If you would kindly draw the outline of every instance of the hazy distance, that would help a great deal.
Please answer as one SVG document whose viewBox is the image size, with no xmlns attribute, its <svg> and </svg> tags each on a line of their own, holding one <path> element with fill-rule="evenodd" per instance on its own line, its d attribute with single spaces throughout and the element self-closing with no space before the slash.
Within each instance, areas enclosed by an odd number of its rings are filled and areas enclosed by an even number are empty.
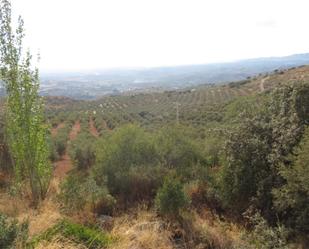
<svg viewBox="0 0 309 249">
<path fill-rule="evenodd" d="M 27 37 L 26 42 L 31 49 L 32 53 L 40 52 L 42 58 L 39 66 L 42 72 L 61 71 L 72 71 L 121 67 L 147 67 L 198 64 L 228 61 L 249 58 L 277 56 L 308 52 L 309 35 L 307 31 L 309 2 L 305 0 L 261 0 L 257 1 L 237 0 L 233 1 L 225 0 L 212 1 L 200 0 L 93 0 L 86 1 L 77 0 L 12 0 L 14 15 L 21 14 L 25 21 Z"/>
</svg>

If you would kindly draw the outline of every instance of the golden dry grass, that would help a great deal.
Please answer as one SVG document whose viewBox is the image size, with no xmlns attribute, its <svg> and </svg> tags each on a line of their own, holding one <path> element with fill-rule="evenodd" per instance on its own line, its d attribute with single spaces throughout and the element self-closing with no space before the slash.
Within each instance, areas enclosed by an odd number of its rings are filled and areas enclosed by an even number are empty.
<svg viewBox="0 0 309 249">
<path fill-rule="evenodd" d="M 0 212 L 12 217 L 16 217 L 17 216 L 21 213 L 28 209 L 29 209 L 30 201 L 29 201 L 26 199 L 22 199 L 17 197 L 13 197 L 11 196 L 7 193 L 1 192 L 0 195 Z"/>
<path fill-rule="evenodd" d="M 245 245 L 242 236 L 245 232 L 245 230 L 239 226 L 233 223 L 227 222 L 222 221 L 208 210 L 205 209 L 204 215 L 200 215 L 194 212 L 192 216 L 192 223 L 193 227 L 192 230 L 199 234 L 203 239 L 203 243 L 209 246 L 220 249 L 237 248 Z"/>
<path fill-rule="evenodd" d="M 61 237 L 57 237 L 50 241 L 43 241 L 39 243 L 36 247 L 36 249 L 86 249 L 88 248 L 84 246 L 76 243 L 68 239 Z"/>
<path fill-rule="evenodd" d="M 26 217 L 29 221 L 29 236 L 31 237 L 35 235 L 39 234 L 58 223 L 62 218 L 62 216 L 59 211 L 59 209 L 56 202 L 50 199 L 45 201 L 40 205 L 40 206 L 37 211 L 31 214 Z"/>
<path fill-rule="evenodd" d="M 112 235 L 120 239 L 110 247 L 114 249 L 170 249 L 174 248 L 171 240 L 170 239 L 171 235 L 169 231 L 163 226 L 165 226 L 163 222 L 157 218 L 154 212 L 147 211 L 143 210 L 139 210 L 135 215 L 126 215 L 116 218 L 112 231 Z"/>
</svg>

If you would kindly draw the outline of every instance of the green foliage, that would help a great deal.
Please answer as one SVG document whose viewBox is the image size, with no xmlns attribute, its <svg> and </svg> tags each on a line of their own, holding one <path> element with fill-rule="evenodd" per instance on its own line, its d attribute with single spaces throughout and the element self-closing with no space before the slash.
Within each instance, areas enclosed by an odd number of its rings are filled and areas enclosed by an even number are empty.
<svg viewBox="0 0 309 249">
<path fill-rule="evenodd" d="M 8 144 L 5 137 L 5 129 L 4 124 L 5 122 L 0 113 L 0 172 L 3 171 L 12 173 L 12 162 Z"/>
<path fill-rule="evenodd" d="M 98 183 L 101 184 L 105 182 L 105 178 L 108 188 L 112 194 L 120 196 L 125 201 L 129 201 L 130 199 L 139 198 L 136 190 L 143 192 L 146 191 L 146 197 L 153 192 L 153 186 L 157 186 L 158 177 L 157 180 L 154 174 L 159 161 L 158 155 L 154 146 L 152 137 L 142 129 L 135 126 L 130 125 L 117 130 L 109 137 L 105 137 L 99 143 L 96 155 L 97 155 L 97 162 L 94 172 Z M 145 196 L 139 196 L 142 198 Z"/>
<path fill-rule="evenodd" d="M 46 135 L 47 127 L 43 124 L 44 120 L 43 113 L 43 103 L 38 94 L 39 88 L 39 78 L 37 69 L 31 70 L 31 56 L 29 52 L 23 57 L 22 51 L 22 43 L 24 35 L 23 28 L 23 20 L 19 17 L 18 24 L 18 28 L 13 32 L 11 21 L 11 6 L 9 1 L 5 0 L 0 0 L 0 59 L 1 79 L 4 84 L 7 95 L 6 128 L 9 145 L 14 161 L 14 170 L 17 182 L 27 180 L 30 184 L 33 200 L 37 204 L 40 199 L 44 198 L 48 187 L 51 174 L 51 166 L 48 160 L 49 152 L 46 140 Z"/>
<path fill-rule="evenodd" d="M 205 140 L 205 148 L 204 153 L 207 161 L 210 166 L 215 167 L 220 165 L 220 162 L 222 155 L 221 156 L 224 146 L 224 140 L 222 139 L 222 135 L 221 137 L 217 136 L 213 136 L 209 137 L 206 137 Z"/>
<path fill-rule="evenodd" d="M 152 200 L 165 175 L 169 172 L 179 177 L 183 181 L 190 179 L 203 178 L 207 169 L 207 164 L 202 152 L 202 147 L 199 147 L 197 143 L 193 141 L 191 132 L 180 126 L 175 126 L 163 128 L 157 133 L 150 133 L 134 125 L 130 125 L 119 128 L 108 137 L 105 136 L 98 144 L 96 166 L 94 170 L 94 174 L 98 184 L 106 180 L 107 186 L 113 196 L 117 196 L 121 203 L 130 203 L 143 200 L 148 201 Z"/>
<path fill-rule="evenodd" d="M 229 139 L 226 145 L 227 161 L 222 170 L 222 196 L 223 202 L 232 205 L 237 206 L 240 212 L 245 210 L 248 206 L 251 198 L 256 195 L 259 188 L 265 186 L 268 182 L 272 181 L 272 175 L 270 174 L 270 165 L 267 159 L 268 154 L 270 154 L 269 141 L 266 135 L 270 133 L 269 127 L 263 123 L 266 121 L 260 118 L 257 118 L 253 120 L 245 120 L 243 124 L 236 131 L 230 135 Z"/>
<path fill-rule="evenodd" d="M 74 162 L 76 167 L 80 170 L 84 170 L 90 168 L 95 162 L 95 153 L 96 141 L 94 137 L 90 134 L 85 132 L 81 132 L 74 141 L 72 141 L 71 140 L 69 152 L 70 150 L 70 155 Z"/>
<path fill-rule="evenodd" d="M 262 106 L 255 114 L 249 113 L 248 115 L 244 114 L 240 124 L 230 135 L 226 144 L 226 163 L 222 169 L 221 174 L 221 197 L 224 202 L 235 207 L 239 211 L 245 211 L 251 203 L 262 210 L 263 215 L 274 218 L 273 199 L 271 194 L 271 190 L 281 184 L 282 180 L 278 170 L 279 165 L 286 164 L 288 155 L 292 152 L 294 147 L 298 144 L 303 134 L 304 126 L 307 122 L 307 118 L 304 113 L 303 108 L 299 108 L 298 102 L 309 97 L 308 84 L 299 84 L 296 86 L 284 86 L 275 90 L 269 98 L 264 99 Z"/>
<path fill-rule="evenodd" d="M 202 149 L 192 138 L 192 136 L 188 127 L 176 126 L 171 126 L 162 129 L 157 136 L 156 143 L 157 150 L 159 154 L 161 163 L 170 169 L 175 169 L 178 175 L 183 177 L 185 179 L 198 177 L 199 172 L 193 170 L 194 166 L 200 164 L 203 168 L 207 163 L 205 157 L 203 156 Z"/>
<path fill-rule="evenodd" d="M 279 172 L 285 181 L 285 183 L 279 188 L 274 189 L 273 193 L 275 197 L 275 206 L 279 211 L 284 213 L 284 220 L 287 225 L 291 227 L 304 234 L 309 233 L 309 153 L 309 128 L 307 128 L 303 139 L 300 144 L 291 157 L 291 166 L 286 166 L 282 165 Z"/>
<path fill-rule="evenodd" d="M 71 126 L 67 123 L 64 128 L 61 128 L 57 130 L 57 132 L 56 136 L 51 139 L 51 150 L 53 161 L 57 160 L 62 157 L 65 153 L 66 151 L 66 147 L 70 130 L 71 130 Z"/>
<path fill-rule="evenodd" d="M 59 235 L 73 240 L 86 246 L 90 249 L 102 248 L 106 248 L 110 244 L 113 242 L 113 238 L 109 235 L 100 230 L 93 228 L 87 227 L 77 223 L 73 223 L 67 220 L 63 220 L 47 230 L 42 234 L 36 237 L 35 236 L 29 244 L 28 242 L 28 248 L 34 248 L 41 241 L 45 240 L 50 241 L 54 236 Z"/>
<path fill-rule="evenodd" d="M 250 214 L 248 217 L 250 221 L 253 226 L 253 231 L 247 234 L 245 240 L 250 244 L 249 248 L 260 249 L 287 249 L 291 248 L 288 243 L 288 232 L 286 228 L 278 223 L 275 227 L 268 226 L 270 225 L 267 222 L 258 212 L 254 214 Z"/>
<path fill-rule="evenodd" d="M 63 156 L 65 153 L 66 147 L 66 143 L 67 139 L 66 136 L 60 136 L 63 134 L 56 136 L 56 138 L 54 140 L 54 148 L 58 156 L 59 157 Z"/>
<path fill-rule="evenodd" d="M 155 204 L 157 209 L 160 214 L 168 216 L 177 217 L 179 214 L 180 210 L 186 207 L 189 203 L 189 199 L 188 197 L 183 190 L 183 185 L 178 180 L 171 178 L 166 178 L 164 182 L 162 187 L 158 190 L 155 200 Z"/>
<path fill-rule="evenodd" d="M 25 222 L 19 225 L 16 220 L 13 220 L 0 213 L 0 248 L 3 249 L 24 248 L 25 243 L 28 238 L 28 224 L 29 223 Z"/>
<path fill-rule="evenodd" d="M 84 178 L 73 175 L 69 175 L 61 185 L 61 191 L 59 197 L 62 202 L 67 210 L 78 210 L 82 209 L 85 205 L 86 203 L 85 196 L 83 196 L 83 190 L 81 180 Z"/>
<path fill-rule="evenodd" d="M 107 212 L 111 212 L 115 204 L 115 200 L 108 192 L 105 186 L 98 186 L 96 182 L 92 176 L 88 176 L 75 174 L 70 174 L 67 178 L 61 185 L 61 192 L 59 196 L 63 204 L 66 211 L 77 211 L 83 209 L 87 204 L 95 211 Z"/>
</svg>

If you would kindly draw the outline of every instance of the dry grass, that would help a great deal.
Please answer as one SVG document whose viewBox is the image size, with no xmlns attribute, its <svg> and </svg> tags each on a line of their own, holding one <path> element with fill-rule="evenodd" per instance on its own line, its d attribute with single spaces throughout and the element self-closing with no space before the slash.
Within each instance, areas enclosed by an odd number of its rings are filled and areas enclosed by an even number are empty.
<svg viewBox="0 0 309 249">
<path fill-rule="evenodd" d="M 39 243 L 36 247 L 36 249 L 86 249 L 88 248 L 84 246 L 76 243 L 68 239 L 61 237 L 57 237 L 50 241 L 43 241 Z"/>
<path fill-rule="evenodd" d="M 25 217 L 29 220 L 29 236 L 31 237 L 35 235 L 39 234 L 58 223 L 60 219 L 61 220 L 62 216 L 59 211 L 59 209 L 56 202 L 51 199 L 47 200 L 45 200 L 36 211 Z"/>
<path fill-rule="evenodd" d="M 156 217 L 155 213 L 148 211 L 143 210 L 139 210 L 135 215 L 125 215 L 121 217 L 116 218 L 114 227 L 112 231 L 113 236 L 119 238 L 118 242 L 114 243 L 110 248 L 114 249 L 170 249 L 174 248 L 172 243 L 170 239 L 171 235 L 169 231 L 165 228 L 165 224 L 160 220 Z"/>
<path fill-rule="evenodd" d="M 7 193 L 1 192 L 0 195 L 0 212 L 12 217 L 16 217 L 17 216 L 26 210 L 28 210 L 30 205 L 30 201 L 26 199 L 22 199 L 17 197 L 13 197 L 11 196 Z"/>
<path fill-rule="evenodd" d="M 242 240 L 242 236 L 245 232 L 244 229 L 237 225 L 232 223 L 222 221 L 217 217 L 212 214 L 207 209 L 202 216 L 196 213 L 193 213 L 192 220 L 193 228 L 192 230 L 201 237 L 202 243 L 206 245 L 211 248 L 223 249 L 234 248 L 238 248 L 244 245 L 244 241 Z"/>
</svg>

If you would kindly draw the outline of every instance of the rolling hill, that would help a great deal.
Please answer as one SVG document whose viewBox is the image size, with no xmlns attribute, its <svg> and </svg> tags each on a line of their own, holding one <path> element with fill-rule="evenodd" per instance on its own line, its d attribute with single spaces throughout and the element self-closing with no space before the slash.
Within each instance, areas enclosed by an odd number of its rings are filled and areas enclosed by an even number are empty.
<svg viewBox="0 0 309 249">
<path fill-rule="evenodd" d="M 262 58 L 236 61 L 235 62 L 195 65 L 149 68 L 125 69 L 101 70 L 61 73 L 44 73 L 41 75 L 42 81 L 41 94 L 47 96 L 65 96 L 78 99 L 94 99 L 106 95 L 118 95 L 127 92 L 161 92 L 165 90 L 175 90 L 202 84 L 220 84 L 235 81 L 245 80 L 248 77 L 273 71 L 309 64 L 309 54 L 299 54 L 283 57 Z"/>
</svg>

